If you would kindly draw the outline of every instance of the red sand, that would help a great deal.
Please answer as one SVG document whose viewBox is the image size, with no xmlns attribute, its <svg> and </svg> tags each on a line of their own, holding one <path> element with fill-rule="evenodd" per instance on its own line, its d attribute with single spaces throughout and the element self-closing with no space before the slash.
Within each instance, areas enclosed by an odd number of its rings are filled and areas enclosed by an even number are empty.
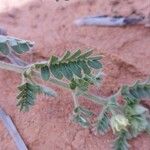
<svg viewBox="0 0 150 150">
<path fill-rule="evenodd" d="M 36 45 L 34 52 L 34 54 L 29 54 L 29 61 L 35 61 L 48 58 L 52 54 L 60 55 L 67 49 L 74 50 L 78 48 L 84 49 L 89 48 L 93 48 L 96 55 L 101 53 L 105 56 L 103 60 L 104 66 L 104 71 L 107 75 L 102 89 L 93 90 L 96 94 L 109 95 L 117 90 L 122 84 L 134 82 L 137 79 L 144 79 L 149 76 L 150 70 L 150 29 L 142 26 L 137 26 L 120 28 L 94 27 L 75 27 L 72 22 L 79 17 L 90 15 L 119 13 L 121 15 L 129 15 L 133 9 L 143 13 L 146 17 L 150 11 L 150 0 L 118 0 L 120 4 L 113 6 L 115 0 L 83 0 L 81 3 L 80 0 L 71 0 L 67 2 L 61 0 L 57 2 L 54 0 L 0 0 L 0 7 L 1 11 L 0 18 L 0 25 L 8 30 L 8 33 L 15 36 L 35 41 Z M 0 81 L 1 97 L 0 104 L 12 118 L 24 140 L 30 150 L 110 150 L 111 142 L 115 137 L 110 133 L 104 136 L 97 136 L 91 133 L 88 129 L 84 129 L 77 125 L 72 123 L 69 119 L 73 109 L 72 98 L 70 94 L 66 91 L 55 87 L 59 94 L 59 95 L 56 99 L 40 96 L 37 100 L 36 105 L 27 113 L 20 113 L 16 105 L 16 101 L 17 87 L 20 82 L 19 75 L 6 71 L 0 70 Z M 0 124 L 0 150 L 16 150 L 15 145 L 1 122 Z M 132 149 L 135 150 L 150 150 L 150 136 L 143 134 L 131 141 Z M 95 105 L 85 103 L 93 108 L 98 109 Z"/>
</svg>

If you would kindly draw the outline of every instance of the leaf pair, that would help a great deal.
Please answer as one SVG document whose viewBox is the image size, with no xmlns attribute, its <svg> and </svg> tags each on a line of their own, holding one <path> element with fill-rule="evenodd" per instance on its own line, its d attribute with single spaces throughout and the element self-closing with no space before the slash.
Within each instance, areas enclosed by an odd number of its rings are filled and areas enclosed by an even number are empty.
<svg viewBox="0 0 150 150">
<path fill-rule="evenodd" d="M 18 88 L 20 92 L 18 96 L 17 95 L 17 99 L 18 101 L 17 106 L 20 106 L 20 110 L 27 111 L 29 110 L 29 107 L 35 104 L 35 101 L 37 94 L 43 93 L 48 96 L 56 96 L 55 90 L 54 92 L 52 89 L 51 89 L 44 86 L 42 86 L 26 82 L 27 83 L 25 83 L 22 85 L 18 87 Z"/>
<path fill-rule="evenodd" d="M 36 97 L 37 91 L 38 93 L 38 88 L 37 86 L 30 83 L 26 83 L 22 85 L 18 87 L 18 88 L 20 92 L 18 96 L 17 97 L 18 101 L 17 106 L 20 106 L 20 110 L 23 111 L 21 110 L 25 111 L 29 110 L 29 106 L 30 106 L 34 105 Z"/>
<path fill-rule="evenodd" d="M 68 80 L 72 81 L 73 80 L 76 78 L 82 79 L 81 78 L 85 77 L 85 81 L 87 80 L 94 83 L 95 84 L 100 78 L 100 76 L 95 77 L 91 75 L 91 72 L 93 68 L 95 69 L 99 69 L 103 66 L 102 65 L 99 61 L 100 57 L 90 57 L 90 56 L 92 53 L 92 51 L 90 51 L 83 53 L 79 50 L 72 54 L 68 50 L 65 55 L 61 58 L 55 57 L 57 56 L 52 56 L 49 62 L 44 64 L 43 63 L 35 64 L 35 68 L 38 69 L 40 69 L 42 79 L 46 81 L 50 78 L 51 74 L 56 78 L 60 80 L 64 77 Z"/>
<path fill-rule="evenodd" d="M 33 47 L 33 43 L 32 43 L 29 41 L 22 40 L 16 39 L 12 37 L 8 37 L 3 35 L 0 35 L 0 52 L 5 55 L 8 55 L 12 50 L 18 54 L 20 54 L 24 53 L 28 51 Z"/>
<path fill-rule="evenodd" d="M 121 94 L 125 99 L 127 102 L 127 103 L 132 104 L 138 103 L 142 98 L 150 98 L 150 83 L 145 83 L 135 82 L 137 83 L 132 86 L 123 86 L 122 91 L 121 89 Z"/>
<path fill-rule="evenodd" d="M 84 79 L 80 79 L 76 78 L 78 79 L 74 79 L 69 83 L 71 84 L 69 84 L 71 89 L 73 90 L 77 88 L 82 91 L 87 91 L 89 86 L 91 83 L 86 80 L 83 78 Z"/>
<path fill-rule="evenodd" d="M 101 79 L 99 76 L 90 75 L 86 75 L 82 78 L 76 78 L 72 80 L 71 80 L 70 84 L 69 84 L 71 89 L 73 90 L 77 88 L 82 91 L 87 91 L 89 87 L 89 85 L 94 85 L 99 86 Z"/>
<path fill-rule="evenodd" d="M 77 123 L 83 127 L 86 127 L 84 128 L 89 127 L 90 123 L 88 118 L 92 116 L 93 114 L 93 112 L 92 112 L 88 109 L 80 106 L 74 109 L 73 120 L 76 124 Z"/>
<path fill-rule="evenodd" d="M 111 113 L 112 111 L 118 113 L 120 112 L 118 105 L 118 104 L 115 97 L 111 97 L 111 99 L 107 101 L 107 105 L 103 108 L 102 112 L 100 112 L 100 114 L 97 119 L 96 125 L 96 129 L 98 133 L 102 134 L 102 135 L 106 133 L 110 130 L 110 117 L 112 113 Z"/>
<path fill-rule="evenodd" d="M 91 73 L 91 69 L 98 69 L 102 68 L 102 64 L 99 61 L 100 57 L 90 57 L 90 56 L 92 53 L 92 51 L 90 51 L 83 53 L 79 50 L 72 54 L 68 51 L 66 53 L 62 58 L 57 58 L 59 57 L 52 56 L 50 60 L 50 70 L 51 72 L 56 78 L 61 79 L 64 77 L 69 80 L 75 79 L 74 78 L 76 75 L 78 78 L 82 78 L 85 74 L 89 75 Z"/>
</svg>

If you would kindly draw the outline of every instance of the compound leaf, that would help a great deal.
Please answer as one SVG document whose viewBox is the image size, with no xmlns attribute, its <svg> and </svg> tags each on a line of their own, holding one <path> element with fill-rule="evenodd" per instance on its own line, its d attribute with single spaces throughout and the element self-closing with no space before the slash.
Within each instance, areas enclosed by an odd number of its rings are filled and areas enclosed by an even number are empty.
<svg viewBox="0 0 150 150">
<path fill-rule="evenodd" d="M 18 106 L 20 107 L 20 111 L 28 111 L 30 107 L 31 106 L 35 104 L 35 101 L 37 94 L 43 93 L 48 96 L 56 96 L 56 92 L 53 90 L 49 88 L 42 86 L 26 82 L 26 83 L 23 84 L 18 87 L 18 88 L 20 92 L 18 96 L 17 97 L 18 102 L 17 105 Z"/>
<path fill-rule="evenodd" d="M 20 107 L 21 112 L 22 110 L 26 111 L 29 110 L 29 106 L 35 105 L 34 104 L 34 102 L 36 98 L 36 94 L 38 90 L 38 86 L 34 85 L 30 83 L 24 83 L 24 84 L 18 87 L 18 88 L 20 92 L 20 93 L 17 97 L 18 101 L 17 106 L 21 106 Z"/>
<path fill-rule="evenodd" d="M 17 53 L 17 54 L 21 54 L 26 52 L 32 49 L 30 48 L 33 48 L 33 43 L 29 41 L 18 39 L 16 39 L 16 38 L 3 35 L 0 35 L 0 52 L 1 52 L 5 55 L 7 55 L 11 52 L 9 51 L 13 51 Z"/>
<path fill-rule="evenodd" d="M 146 98 L 150 98 L 150 83 L 145 83 L 145 82 L 143 83 L 137 82 L 132 86 L 123 86 L 122 91 L 121 89 L 121 94 L 125 99 L 127 102 L 127 103 L 132 104 L 138 103 L 141 99 Z"/>
<path fill-rule="evenodd" d="M 50 70 L 55 77 L 59 79 L 62 79 L 64 77 L 69 80 L 71 80 L 75 77 L 81 78 L 86 74 L 90 74 L 93 68 L 96 69 L 100 69 L 102 66 L 100 62 L 99 61 L 100 57 L 90 57 L 90 56 L 92 53 L 92 51 L 90 51 L 83 53 L 79 50 L 78 49 L 75 53 L 71 54 L 68 50 L 62 58 L 57 58 L 59 57 L 52 56 L 49 62 L 49 64 Z"/>
</svg>

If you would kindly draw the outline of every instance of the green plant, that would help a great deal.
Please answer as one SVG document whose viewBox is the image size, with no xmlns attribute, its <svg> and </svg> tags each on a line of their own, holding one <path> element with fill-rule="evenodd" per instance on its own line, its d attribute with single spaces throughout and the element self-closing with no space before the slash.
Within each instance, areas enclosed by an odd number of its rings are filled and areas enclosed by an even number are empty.
<svg viewBox="0 0 150 150">
<path fill-rule="evenodd" d="M 0 68 L 12 71 L 19 73 L 22 77 L 22 81 L 18 88 L 19 92 L 17 99 L 17 106 L 20 107 L 20 110 L 26 111 L 35 104 L 37 94 L 43 93 L 49 96 L 57 96 L 56 92 L 52 89 L 46 86 L 42 85 L 37 82 L 37 78 L 52 83 L 68 90 L 72 93 L 74 105 L 73 115 L 72 120 L 77 123 L 83 127 L 93 127 L 98 133 L 102 134 L 106 133 L 112 129 L 117 138 L 114 142 L 113 147 L 116 150 L 127 150 L 129 147 L 128 140 L 138 136 L 142 132 L 146 131 L 146 132 L 150 133 L 150 117 L 149 110 L 141 104 L 141 101 L 146 98 L 146 99 L 150 99 L 150 81 L 141 82 L 139 81 L 134 84 L 130 86 L 126 85 L 121 87 L 117 93 L 108 97 L 100 97 L 100 96 L 91 94 L 88 90 L 90 86 L 99 86 L 103 78 L 102 65 L 100 61 L 102 57 L 100 56 L 93 56 L 91 50 L 85 52 L 81 52 L 80 49 L 73 53 L 67 51 L 62 57 L 52 56 L 46 61 L 33 63 L 34 64 L 28 64 L 17 57 L 19 56 L 17 55 L 27 52 L 32 49 L 33 45 L 32 42 L 14 38 L 15 37 L 4 36 L 0 35 L 0 51 L 2 55 L 9 59 L 11 63 L 0 61 Z M 103 107 L 102 111 L 97 115 L 97 121 L 93 124 L 91 121 L 94 113 L 90 110 L 80 104 L 79 99 L 80 96 L 83 96 L 89 100 Z M 123 97 L 123 103 L 118 103 L 118 97 Z"/>
</svg>

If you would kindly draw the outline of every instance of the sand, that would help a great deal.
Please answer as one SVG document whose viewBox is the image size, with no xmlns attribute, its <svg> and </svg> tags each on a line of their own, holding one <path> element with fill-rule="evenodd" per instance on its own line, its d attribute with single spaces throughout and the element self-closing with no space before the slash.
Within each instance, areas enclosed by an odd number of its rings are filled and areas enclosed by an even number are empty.
<svg viewBox="0 0 150 150">
<path fill-rule="evenodd" d="M 74 20 L 84 16 L 93 15 L 114 14 L 118 14 L 126 16 L 130 15 L 133 10 L 142 13 L 147 17 L 150 12 L 150 0 L 118 0 L 119 2 L 112 0 L 73 0 L 67 1 L 61 0 L 57 2 L 53 0 L 0 0 L 0 26 L 5 28 L 8 32 L 11 35 L 26 39 L 33 40 L 36 44 L 32 54 L 31 53 L 24 58 L 30 62 L 34 62 L 40 60 L 47 60 L 52 55 L 60 55 L 67 50 L 74 51 L 79 48 L 83 51 L 88 48 L 92 48 L 95 54 L 103 54 L 104 56 L 103 60 L 104 68 L 103 70 L 107 76 L 105 78 L 102 88 L 94 89 L 93 92 L 99 95 L 108 96 L 115 92 L 121 85 L 132 83 L 138 79 L 146 79 L 150 73 L 150 29 L 143 26 L 117 27 L 113 28 L 103 27 L 76 27 L 73 23 Z M 111 132 L 103 136 L 95 135 L 88 129 L 84 129 L 70 121 L 70 115 L 72 114 L 73 106 L 71 94 L 64 90 L 57 87 L 53 86 L 57 91 L 59 93 L 57 98 L 50 98 L 43 96 L 38 97 L 36 105 L 27 113 L 21 113 L 16 106 L 17 87 L 20 82 L 20 77 L 17 73 L 1 70 L 0 71 L 0 85 L 1 93 L 0 104 L 11 117 L 29 149 L 30 150 L 111 150 L 111 143 L 114 138 Z M 8 133 L 1 122 L 0 124 L 0 150 L 15 150 L 16 148 Z M 142 134 L 137 138 L 129 143 L 132 145 L 132 150 L 150 150 L 150 137 L 146 134 Z M 85 102 L 83 103 L 92 109 L 99 110 L 99 108 L 91 103 Z"/>
</svg>

